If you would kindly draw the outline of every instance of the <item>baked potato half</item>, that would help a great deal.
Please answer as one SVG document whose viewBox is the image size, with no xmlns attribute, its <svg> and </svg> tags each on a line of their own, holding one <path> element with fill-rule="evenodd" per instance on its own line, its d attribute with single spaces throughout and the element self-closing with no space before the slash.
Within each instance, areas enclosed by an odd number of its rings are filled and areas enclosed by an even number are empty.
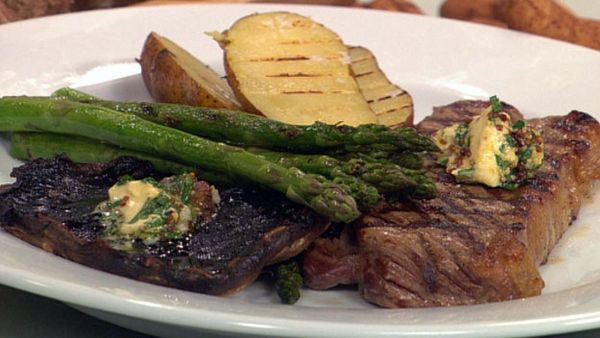
<svg viewBox="0 0 600 338">
<path fill-rule="evenodd" d="M 272 12 L 246 16 L 237 21 L 225 32 L 212 34 L 224 50 L 224 62 L 228 81 L 244 110 L 260 114 L 272 119 L 292 124 L 308 125 L 318 121 L 331 124 L 344 124 L 354 126 L 362 124 L 377 123 L 377 118 L 362 95 L 350 69 L 348 49 L 336 33 L 309 18 L 297 14 L 285 12 Z"/>
<path fill-rule="evenodd" d="M 393 128 L 403 126 L 412 126 L 414 117 L 413 101 L 409 93 L 404 90 L 390 81 L 379 67 L 376 59 L 372 53 L 367 49 L 363 47 L 349 47 L 349 52 L 351 63 L 351 69 L 356 80 L 359 88 L 364 97 L 377 117 L 379 123 Z"/>
<path fill-rule="evenodd" d="M 174 103 L 208 107 L 233 109 L 240 110 L 241 106 L 227 82 L 214 71 L 188 52 L 170 40 L 152 31 L 147 37 L 141 55 L 140 61 L 144 83 L 154 99 L 159 102 Z"/>
</svg>

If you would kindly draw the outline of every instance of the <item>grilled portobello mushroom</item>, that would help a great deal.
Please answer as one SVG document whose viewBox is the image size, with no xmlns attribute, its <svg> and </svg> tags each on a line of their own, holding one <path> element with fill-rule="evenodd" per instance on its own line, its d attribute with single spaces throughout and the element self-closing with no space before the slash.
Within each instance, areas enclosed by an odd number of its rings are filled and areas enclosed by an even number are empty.
<svg viewBox="0 0 600 338">
<path fill-rule="evenodd" d="M 145 282 L 209 294 L 221 295 L 238 291 L 254 281 L 264 267 L 298 254 L 327 228 L 329 221 L 302 206 L 290 202 L 278 193 L 248 188 L 233 188 L 221 190 L 219 203 L 214 202 L 214 192 L 206 182 L 198 181 L 193 184 L 192 199 L 199 217 L 194 218 L 192 230 L 179 236 L 169 237 L 162 234 L 150 240 L 131 238 L 126 246 L 116 244 L 108 233 L 103 211 L 97 207 L 108 200 L 108 190 L 124 177 L 136 180 L 151 178 L 155 183 L 164 178 L 147 162 L 125 157 L 105 164 L 77 164 L 62 155 L 51 159 L 36 159 L 12 170 L 16 183 L 0 186 L 0 225 L 10 234 L 54 254 L 97 269 Z"/>
</svg>

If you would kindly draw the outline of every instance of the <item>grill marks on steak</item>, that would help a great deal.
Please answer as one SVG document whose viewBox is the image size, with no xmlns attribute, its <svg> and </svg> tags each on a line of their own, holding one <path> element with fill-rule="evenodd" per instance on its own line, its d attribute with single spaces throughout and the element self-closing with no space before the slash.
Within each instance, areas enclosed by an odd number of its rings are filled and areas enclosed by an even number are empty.
<svg viewBox="0 0 600 338">
<path fill-rule="evenodd" d="M 112 273 L 151 283 L 211 294 L 225 294 L 241 289 L 256 278 L 264 266 L 298 253 L 327 227 L 328 222 L 305 208 L 288 201 L 277 193 L 238 188 L 222 191 L 219 209 L 211 220 L 198 225 L 198 230 L 182 240 L 161 242 L 151 246 L 135 243 L 136 252 L 115 251 L 101 236 L 103 228 L 92 211 L 99 202 L 107 198 L 107 191 L 122 175 L 129 175 L 138 178 L 159 176 L 148 163 L 128 158 L 121 158 L 108 164 L 78 165 L 62 156 L 49 160 L 35 160 L 13 170 L 13 175 L 18 181 L 0 189 L 0 224 L 10 233 L 45 250 L 79 263 Z"/>
<path fill-rule="evenodd" d="M 366 300 L 385 307 L 421 307 L 471 304 L 507 300 L 541 294 L 543 282 L 537 269 L 577 214 L 583 200 L 590 192 L 594 179 L 600 178 L 600 126 L 596 120 L 585 113 L 573 111 L 566 116 L 531 120 L 531 124 L 542 128 L 545 145 L 545 161 L 539 172 L 524 186 L 514 191 L 488 188 L 480 185 L 460 185 L 441 168 L 432 165 L 430 171 L 437 181 L 438 196 L 431 200 L 414 200 L 379 206 L 361 219 L 357 233 L 361 271 L 361 292 Z M 418 129 L 429 133 L 471 114 L 471 109 L 481 109 L 482 102 L 461 101 L 455 104 L 435 109 L 434 114 L 419 125 Z"/>
</svg>

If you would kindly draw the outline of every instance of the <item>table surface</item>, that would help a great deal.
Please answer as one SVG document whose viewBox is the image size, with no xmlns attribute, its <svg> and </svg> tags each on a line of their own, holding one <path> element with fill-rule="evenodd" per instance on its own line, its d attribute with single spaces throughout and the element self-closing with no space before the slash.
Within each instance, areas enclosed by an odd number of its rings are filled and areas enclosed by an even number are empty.
<svg viewBox="0 0 600 338">
<path fill-rule="evenodd" d="M 111 337 L 146 338 L 150 336 L 135 332 L 104 322 L 82 313 L 60 302 L 20 291 L 6 286 L 0 286 L 0 338 L 42 337 L 46 338 L 63 337 L 77 338 L 82 337 L 90 338 Z M 562 0 L 581 16 L 600 18 L 600 3 L 596 1 L 584 0 Z M 437 9 L 444 0 L 413 0 L 427 15 L 437 15 Z M 600 337 L 600 329 L 564 335 L 547 336 L 553 338 L 563 337 L 568 338 L 585 338 Z"/>
</svg>

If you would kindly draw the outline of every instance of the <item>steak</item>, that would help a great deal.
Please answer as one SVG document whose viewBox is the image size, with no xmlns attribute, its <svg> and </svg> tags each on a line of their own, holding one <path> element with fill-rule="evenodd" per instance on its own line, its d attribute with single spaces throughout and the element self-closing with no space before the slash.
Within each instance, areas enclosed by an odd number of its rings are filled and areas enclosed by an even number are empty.
<svg viewBox="0 0 600 338">
<path fill-rule="evenodd" d="M 549 253 L 564 232 L 576 217 L 583 200 L 590 194 L 594 180 L 600 178 L 600 124 L 586 113 L 574 111 L 565 116 L 557 116 L 531 120 L 531 124 L 542 129 L 545 146 L 545 160 L 541 169 L 519 189 L 512 191 L 490 188 L 480 185 L 459 184 L 432 160 L 428 161 L 427 169 L 436 181 L 437 197 L 430 200 L 407 200 L 381 203 L 366 214 L 355 224 L 356 242 L 354 249 L 348 243 L 341 246 L 344 237 L 318 240 L 305 253 L 304 269 L 308 286 L 319 289 L 345 284 L 359 283 L 362 295 L 366 300 L 384 307 L 424 307 L 462 305 L 500 301 L 539 295 L 544 285 L 537 267 L 544 263 Z M 443 127 L 459 122 L 468 122 L 488 106 L 490 102 L 465 100 L 434 109 L 433 114 L 422 121 L 417 127 L 421 132 L 431 134 Z M 515 121 L 522 118 L 521 112 L 506 104 L 504 108 Z"/>
<path fill-rule="evenodd" d="M 360 278 L 358 247 L 355 241 L 355 236 L 352 226 L 349 225 L 344 227 L 341 233 L 336 236 L 319 238 L 314 241 L 304 255 L 303 262 L 304 281 L 306 286 L 313 289 L 322 290 L 331 288 L 340 285 L 347 285 L 356 284 Z"/>
<path fill-rule="evenodd" d="M 0 224 L 8 233 L 54 254 L 97 269 L 150 283 L 210 294 L 226 294 L 239 290 L 253 281 L 265 266 L 297 254 L 328 227 L 328 221 L 304 207 L 290 202 L 278 193 L 247 188 L 232 188 L 220 191 L 221 200 L 214 215 L 207 220 L 198 220 L 195 231 L 181 240 L 162 240 L 155 244 L 145 244 L 141 241 L 132 243 L 133 250 L 115 250 L 103 237 L 103 226 L 94 210 L 99 203 L 108 198 L 107 190 L 123 176 L 129 175 L 137 179 L 147 177 L 162 178 L 150 164 L 130 158 L 121 158 L 106 164 L 77 165 L 63 156 L 48 160 L 35 160 L 13 170 L 12 176 L 16 178 L 16 183 L 0 187 Z M 194 199 L 202 200 L 211 199 L 207 183 L 200 182 L 195 187 Z"/>
</svg>

